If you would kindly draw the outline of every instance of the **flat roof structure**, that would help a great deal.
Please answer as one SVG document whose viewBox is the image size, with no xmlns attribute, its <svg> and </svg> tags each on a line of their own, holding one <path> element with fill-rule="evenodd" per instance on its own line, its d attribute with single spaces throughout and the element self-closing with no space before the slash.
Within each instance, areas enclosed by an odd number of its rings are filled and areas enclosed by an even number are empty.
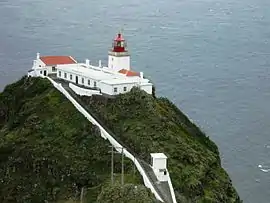
<svg viewBox="0 0 270 203">
<path fill-rule="evenodd" d="M 152 158 L 167 158 L 167 156 L 163 153 L 152 153 L 150 154 Z"/>
<path fill-rule="evenodd" d="M 109 68 L 105 68 L 88 65 L 81 63 L 79 64 L 74 64 L 58 65 L 57 68 L 60 71 L 67 72 L 84 76 L 88 78 L 92 78 L 101 82 L 105 84 L 113 85 L 114 84 L 123 84 L 142 83 L 146 84 L 150 82 L 149 81 L 148 79 L 140 78 L 142 77 L 138 76 L 129 77 L 125 75 L 118 72 L 114 72 L 107 69 Z"/>
<path fill-rule="evenodd" d="M 100 69 L 92 68 L 91 66 L 87 67 L 86 65 L 80 64 L 74 64 L 70 65 L 70 64 L 68 65 L 61 65 L 57 66 L 57 69 L 60 70 L 67 72 L 79 74 L 84 76 L 87 77 L 93 78 L 97 80 L 102 80 L 109 79 L 115 76 L 114 75 L 114 74 L 107 72 L 102 71 L 101 67 Z"/>
<path fill-rule="evenodd" d="M 101 82 L 107 84 L 113 85 L 114 84 L 124 84 L 139 83 L 146 83 L 150 82 L 146 79 L 144 79 L 137 77 L 135 78 L 114 78 L 106 80 L 102 80 Z"/>
</svg>

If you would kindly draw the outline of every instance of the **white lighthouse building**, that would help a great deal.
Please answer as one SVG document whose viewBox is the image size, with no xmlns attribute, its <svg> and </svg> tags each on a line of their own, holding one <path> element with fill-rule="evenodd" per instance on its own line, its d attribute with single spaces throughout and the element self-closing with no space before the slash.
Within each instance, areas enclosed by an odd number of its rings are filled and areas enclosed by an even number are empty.
<svg viewBox="0 0 270 203">
<path fill-rule="evenodd" d="M 108 67 L 112 69 L 112 70 L 119 71 L 123 69 L 128 70 L 130 70 L 130 56 L 127 49 L 127 45 L 126 42 L 121 33 L 118 33 L 118 34 L 113 41 L 112 47 L 110 51 L 109 49 L 108 56 Z"/>
<path fill-rule="evenodd" d="M 128 92 L 134 87 L 138 87 L 150 94 L 152 94 L 152 88 L 153 84 L 143 76 L 143 72 L 132 71 L 130 67 L 130 56 L 128 52 L 126 41 L 121 33 L 118 33 L 114 39 L 111 47 L 108 53 L 108 67 L 103 67 L 100 60 L 97 66 L 92 65 L 89 59 L 86 59 L 84 63 L 80 63 L 70 56 L 41 56 L 38 53 L 37 59 L 34 61 L 32 69 L 28 73 L 29 76 L 48 76 L 55 77 L 71 84 L 73 88 L 75 84 L 81 88 L 98 90 L 100 94 L 109 95 L 116 95 Z"/>
</svg>

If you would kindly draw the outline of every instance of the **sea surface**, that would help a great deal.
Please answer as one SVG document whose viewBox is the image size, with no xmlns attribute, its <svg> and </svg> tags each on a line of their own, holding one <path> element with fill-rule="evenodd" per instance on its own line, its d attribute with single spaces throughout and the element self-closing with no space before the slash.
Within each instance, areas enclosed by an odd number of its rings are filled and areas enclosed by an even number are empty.
<svg viewBox="0 0 270 203">
<path fill-rule="evenodd" d="M 78 60 L 89 58 L 92 62 L 97 64 L 100 58 L 105 65 L 107 58 L 107 51 L 115 34 L 122 29 L 127 40 L 132 57 L 132 66 L 134 70 L 143 71 L 156 85 L 158 95 L 168 97 L 202 128 L 219 147 L 222 158 L 222 163 L 232 179 L 234 185 L 245 203 L 270 203 L 270 133 L 270 43 L 270 0 L 157 0 L 153 1 L 141 0 L 92 0 L 88 1 L 78 0 L 0 0 L 0 91 L 7 84 L 11 83 L 18 79 L 30 69 L 37 51 L 44 55 L 72 55 Z"/>
</svg>

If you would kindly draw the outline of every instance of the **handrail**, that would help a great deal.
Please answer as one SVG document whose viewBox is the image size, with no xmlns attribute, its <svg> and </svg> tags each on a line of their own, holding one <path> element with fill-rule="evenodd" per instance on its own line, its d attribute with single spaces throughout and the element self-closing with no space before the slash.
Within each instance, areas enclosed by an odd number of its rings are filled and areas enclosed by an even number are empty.
<svg viewBox="0 0 270 203">
<path fill-rule="evenodd" d="M 134 151 L 123 143 L 104 123 L 91 109 L 83 103 L 84 103 L 81 99 L 76 93 L 71 90 L 73 89 L 67 89 L 68 92 L 75 98 L 78 103 L 86 109 L 97 122 L 101 124 L 104 129 L 111 135 L 113 136 L 116 141 L 122 145 L 126 149 L 133 154 L 136 160 L 137 161 L 139 162 L 142 168 L 142 170 L 144 170 L 146 174 L 151 181 L 149 181 L 153 183 L 157 181 L 157 180 L 158 179 L 154 180 L 149 171 L 146 167 L 145 169 L 146 164 L 150 169 L 150 165 L 147 162 L 140 158 L 139 158 L 140 156 Z M 174 192 L 170 178 L 169 177 L 168 183 L 171 194 L 171 195 L 173 202 L 174 203 L 176 203 L 175 195 Z M 153 186 L 158 193 L 159 194 L 160 194 L 162 199 L 164 199 L 164 197 L 162 192 L 154 183 Z"/>
<path fill-rule="evenodd" d="M 42 76 L 43 78 L 47 78 L 53 85 L 54 87 L 64 94 L 67 98 L 77 109 L 79 111 L 92 123 L 100 128 L 101 134 L 101 135 L 104 139 L 108 139 L 113 146 L 114 146 L 117 151 L 122 149 L 119 149 L 123 146 L 117 142 L 114 137 L 109 134 L 95 119 L 92 115 L 91 115 L 74 99 L 65 88 L 62 87 L 61 83 L 59 84 L 54 81 L 50 78 L 46 76 Z M 163 200 L 157 192 L 156 189 L 151 182 L 150 179 L 149 175 L 147 175 L 145 171 L 137 159 L 129 152 L 125 149 L 124 148 L 123 153 L 124 155 L 132 160 L 136 166 L 138 170 L 143 177 L 144 183 L 146 187 L 150 188 L 150 189 L 154 194 L 156 198 L 162 202 L 164 202 Z"/>
</svg>

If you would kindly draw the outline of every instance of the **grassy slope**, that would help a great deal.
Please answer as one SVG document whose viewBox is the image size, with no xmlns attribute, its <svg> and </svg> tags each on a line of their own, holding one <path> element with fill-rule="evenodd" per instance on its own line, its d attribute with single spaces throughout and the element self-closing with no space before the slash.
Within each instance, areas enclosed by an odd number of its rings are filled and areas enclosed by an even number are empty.
<svg viewBox="0 0 270 203">
<path fill-rule="evenodd" d="M 174 187 L 177 192 L 177 198 L 179 202 L 185 202 L 189 201 L 194 202 L 240 202 L 238 195 L 231 183 L 231 181 L 226 172 L 222 169 L 217 146 L 207 137 L 200 130 L 196 125 L 192 124 L 184 114 L 173 104 L 168 100 L 164 98 L 155 98 L 135 88 L 131 92 L 119 96 L 114 99 L 105 99 L 99 96 L 91 97 L 82 97 L 82 99 L 103 122 L 108 127 L 124 142 L 133 150 L 146 160 L 149 160 L 149 154 L 155 152 L 163 152 L 169 157 L 168 166 Z"/>
<path fill-rule="evenodd" d="M 83 186 L 88 188 L 87 197 L 91 203 L 96 199 L 101 190 L 102 186 L 107 185 L 110 179 L 110 154 L 108 154 L 109 147 L 108 142 L 101 138 L 96 127 L 86 120 L 61 93 L 54 89 L 50 83 L 45 79 L 32 78 L 32 79 L 23 78 L 17 82 L 7 86 L 4 91 L 0 94 L 0 203 L 15 202 L 19 203 L 36 202 L 66 200 L 70 197 L 78 199 L 80 192 L 80 188 Z M 115 171 L 117 174 L 120 170 L 120 157 L 115 156 Z M 125 167 L 130 167 L 130 161 Z M 129 182 L 134 182 L 131 177 Z"/>
<path fill-rule="evenodd" d="M 160 202 L 154 198 L 153 194 L 143 186 L 136 186 L 132 184 L 127 184 L 123 187 L 119 184 L 112 187 L 108 187 L 102 191 L 100 195 L 99 194 L 97 203 L 162 203 Z M 139 200 L 138 197 L 142 197 Z"/>
</svg>

